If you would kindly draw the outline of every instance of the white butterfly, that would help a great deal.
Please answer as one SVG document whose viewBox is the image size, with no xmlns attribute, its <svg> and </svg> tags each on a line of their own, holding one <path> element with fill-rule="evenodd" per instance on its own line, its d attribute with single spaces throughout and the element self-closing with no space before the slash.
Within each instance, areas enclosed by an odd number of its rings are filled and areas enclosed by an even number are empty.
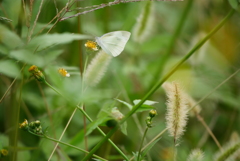
<svg viewBox="0 0 240 161">
<path fill-rule="evenodd" d="M 121 54 L 122 50 L 123 51 L 126 44 L 130 37 L 131 33 L 127 31 L 115 31 L 113 32 L 107 33 L 103 35 L 100 37 L 96 37 L 96 41 L 97 43 L 106 53 L 115 57 Z"/>
</svg>

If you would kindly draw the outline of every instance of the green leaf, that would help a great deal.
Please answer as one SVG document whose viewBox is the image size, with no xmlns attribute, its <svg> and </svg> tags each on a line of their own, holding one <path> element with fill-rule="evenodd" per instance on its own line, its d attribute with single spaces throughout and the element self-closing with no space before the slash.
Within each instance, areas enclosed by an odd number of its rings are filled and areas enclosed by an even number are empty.
<svg viewBox="0 0 240 161">
<path fill-rule="evenodd" d="M 155 107 L 147 105 L 143 105 L 145 104 L 142 105 L 138 108 L 136 112 L 139 112 L 148 111 L 152 109 L 155 109 Z"/>
<path fill-rule="evenodd" d="M 43 57 L 40 56 L 36 54 L 33 54 L 31 51 L 23 49 L 18 49 L 20 50 L 15 50 L 11 51 L 9 55 L 10 57 L 15 59 L 29 64 L 33 64 L 38 66 L 41 67 L 43 66 L 45 61 L 44 61 Z"/>
<path fill-rule="evenodd" d="M 142 157 L 146 156 L 146 154 L 150 151 L 148 150 L 152 150 L 150 149 L 162 138 L 159 138 L 157 139 L 150 144 L 142 153 Z"/>
<path fill-rule="evenodd" d="M 130 104 L 126 102 L 119 99 L 114 99 L 117 100 L 119 102 L 124 104 L 125 105 L 131 110 L 133 106 Z"/>
<path fill-rule="evenodd" d="M 127 122 L 124 122 L 124 123 L 120 125 L 121 132 L 127 136 Z"/>
<path fill-rule="evenodd" d="M 19 36 L 4 26 L 0 24 L 0 42 L 4 44 L 7 47 L 11 49 L 13 49 L 17 47 L 22 46 L 23 44 L 22 40 L 19 37 Z"/>
<path fill-rule="evenodd" d="M 45 49 L 45 48 L 57 45 L 66 44 L 72 42 L 70 41 L 79 40 L 92 39 L 93 37 L 91 36 L 79 34 L 65 33 L 61 33 L 63 34 L 46 34 L 38 36 L 32 39 L 28 45 L 27 46 L 29 49 L 34 51 L 35 50 L 39 51 Z"/>
<path fill-rule="evenodd" d="M 237 10 L 238 8 L 239 3 L 238 0 L 228 0 L 229 2 L 229 3 L 233 9 Z"/>
<path fill-rule="evenodd" d="M 28 50 L 22 49 L 18 49 L 20 50 L 15 50 L 11 51 L 9 55 L 10 57 L 23 62 L 25 63 L 37 65 L 39 67 L 43 67 L 47 65 L 49 63 L 57 58 L 62 52 L 62 50 L 57 50 L 46 53 L 45 55 L 35 54 L 32 52 Z"/>
<path fill-rule="evenodd" d="M 12 78 L 16 78 L 15 77 L 19 78 L 20 70 L 16 62 L 15 62 L 11 60 L 4 60 L 0 61 L 0 74 L 3 74 Z"/>
<path fill-rule="evenodd" d="M 4 0 L 2 1 L 1 2 L 1 13 L 4 9 L 4 12 L 1 14 L 7 15 L 7 18 L 11 20 L 12 20 L 12 22 L 8 22 L 13 26 L 15 26 L 12 28 L 15 28 L 16 25 L 20 25 L 19 20 L 22 21 L 19 19 L 19 15 L 21 15 L 21 11 L 22 5 L 21 1 L 9 0 Z"/>
<path fill-rule="evenodd" d="M 96 129 L 97 127 L 98 126 L 104 122 L 105 122 L 110 119 L 107 117 L 101 117 L 87 125 L 86 131 L 86 135 L 89 135 L 92 131 Z M 84 137 L 84 129 L 82 130 L 77 134 L 75 136 L 70 142 L 70 144 L 76 145 L 75 144 L 83 141 Z M 68 148 L 65 149 L 68 150 Z"/>
<path fill-rule="evenodd" d="M 7 55 L 9 52 L 7 48 L 5 46 L 1 45 L 0 46 L 0 54 Z"/>
<path fill-rule="evenodd" d="M 159 102 L 147 100 L 138 108 L 137 112 L 149 111 L 150 110 L 156 108 L 152 106 L 150 106 L 155 104 Z M 139 99 L 137 100 L 132 101 L 134 102 L 134 105 L 136 105 L 142 100 Z"/>
<path fill-rule="evenodd" d="M 87 130 L 86 135 L 90 134 L 93 130 L 94 130 L 101 124 L 105 122 L 110 119 L 112 118 L 106 117 L 102 117 L 100 118 L 99 118 L 96 120 L 92 122 L 87 126 Z"/>
<path fill-rule="evenodd" d="M 61 50 L 55 50 L 50 52 L 49 52 L 45 55 L 44 56 L 45 64 L 49 64 L 47 63 L 51 62 L 57 58 L 63 51 Z"/>
</svg>

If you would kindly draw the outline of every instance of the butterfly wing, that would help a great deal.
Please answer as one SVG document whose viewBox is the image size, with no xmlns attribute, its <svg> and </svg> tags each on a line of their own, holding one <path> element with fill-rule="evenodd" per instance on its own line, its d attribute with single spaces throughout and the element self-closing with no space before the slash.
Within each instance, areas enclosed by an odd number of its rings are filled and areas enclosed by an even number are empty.
<svg viewBox="0 0 240 161">
<path fill-rule="evenodd" d="M 98 44 L 106 53 L 115 57 L 119 55 L 123 50 L 126 44 L 130 37 L 131 33 L 126 31 L 114 31 L 116 32 L 111 32 L 103 35 L 103 36 L 95 38 Z"/>
</svg>

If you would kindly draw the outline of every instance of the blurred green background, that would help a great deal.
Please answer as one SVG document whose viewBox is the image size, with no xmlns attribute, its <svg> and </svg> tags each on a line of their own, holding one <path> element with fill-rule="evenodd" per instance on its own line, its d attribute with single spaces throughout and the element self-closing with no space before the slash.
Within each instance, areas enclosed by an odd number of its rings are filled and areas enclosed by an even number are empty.
<svg viewBox="0 0 240 161">
<path fill-rule="evenodd" d="M 133 100 L 142 98 L 157 81 L 166 73 L 224 18 L 232 8 L 227 0 L 199 1 L 188 0 L 172 2 L 159 1 L 151 3 L 151 7 L 147 8 L 148 2 L 129 2 L 110 6 L 58 22 L 54 25 L 55 20 L 49 23 L 67 4 L 67 0 L 46 1 L 37 0 L 24 1 L 6 0 L 0 0 L 0 7 L 0 107 L 0 149 L 7 149 L 9 154 L 0 160 L 37 161 L 47 160 L 56 144 L 52 141 L 40 138 L 17 128 L 25 118 L 29 121 L 40 120 L 44 129 L 47 128 L 46 134 L 58 140 L 77 103 L 84 102 L 86 111 L 95 121 L 100 110 L 109 107 L 117 107 L 124 114 L 128 113 L 128 108 L 113 99 L 117 98 L 132 104 Z M 236 11 L 220 30 L 198 50 L 170 77 L 168 81 L 179 81 L 187 92 L 197 101 L 210 92 L 239 68 L 240 14 Z M 201 114 L 222 146 L 231 139 L 237 139 L 240 131 L 240 73 L 233 77 L 200 103 L 202 109 Z M 84 66 L 87 57 L 90 62 L 97 52 L 89 52 L 84 46 L 85 42 L 90 39 L 83 35 L 100 36 L 106 33 L 119 30 L 124 30 L 132 33 L 131 37 L 121 55 L 112 59 L 102 80 L 95 86 L 82 93 L 80 73 Z M 186 131 L 180 141 L 177 156 L 178 161 L 185 161 L 192 149 L 199 148 L 204 152 L 204 161 L 211 161 L 215 153 L 219 150 L 216 144 L 196 117 L 189 117 Z M 145 122 L 148 112 L 141 112 L 127 120 L 127 136 L 119 130 L 112 138 L 115 144 L 130 158 L 133 152 L 137 152 L 143 132 L 146 126 Z M 144 145 L 148 142 L 165 128 L 166 95 L 160 87 L 148 100 L 160 102 L 154 106 L 158 113 L 157 117 L 153 120 L 153 127 L 149 130 Z M 165 133 L 155 146 L 149 152 L 145 160 L 160 161 L 173 160 L 174 140 Z M 82 114 L 77 110 L 64 136 L 62 141 L 84 148 L 84 139 L 79 133 L 84 127 Z M 80 160 L 84 157 L 83 153 L 61 144 L 51 160 Z M 89 7 L 111 2 L 106 0 L 87 0 L 68 3 L 72 5 L 68 12 L 63 11 L 60 16 L 66 17 L 90 9 L 73 10 L 79 7 Z M 32 65 L 37 65 L 44 73 L 47 81 L 71 101 L 66 101 L 45 84 L 38 82 L 32 78 L 27 69 Z M 106 143 L 95 153 L 109 160 L 124 160 L 110 144 Z M 95 129 L 88 137 L 88 148 L 90 149 L 103 138 Z M 65 68 L 71 73 L 71 78 L 61 77 L 56 70 L 61 67 Z M 35 20 L 42 2 L 41 12 L 34 26 Z M 101 127 L 106 134 L 110 129 L 106 127 Z M 142 32 L 136 32 L 138 26 L 142 27 Z M 13 156 L 14 148 L 17 153 Z M 141 21 L 141 14 L 145 19 Z"/>
</svg>

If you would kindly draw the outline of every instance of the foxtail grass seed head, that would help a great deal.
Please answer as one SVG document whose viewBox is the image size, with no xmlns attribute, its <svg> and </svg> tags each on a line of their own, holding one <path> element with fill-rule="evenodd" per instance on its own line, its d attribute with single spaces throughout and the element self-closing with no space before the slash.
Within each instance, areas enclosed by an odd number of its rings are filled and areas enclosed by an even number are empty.
<svg viewBox="0 0 240 161">
<path fill-rule="evenodd" d="M 37 80 L 40 82 L 44 82 L 45 81 L 45 77 L 41 71 L 40 71 L 36 65 L 32 65 L 28 70 L 35 78 Z"/>
<path fill-rule="evenodd" d="M 88 41 L 85 43 L 85 47 L 90 50 L 94 51 L 98 51 L 99 50 L 98 47 L 97 43 L 93 41 Z"/>
<path fill-rule="evenodd" d="M 148 1 L 143 8 L 140 15 L 137 19 L 137 21 L 134 27 L 133 28 L 133 37 L 134 41 L 141 43 L 145 41 L 151 36 L 151 32 L 153 31 L 154 25 L 154 2 L 150 1 Z"/>
<path fill-rule="evenodd" d="M 92 60 L 90 64 L 88 66 L 85 73 L 85 81 L 86 85 L 90 86 L 94 86 L 99 83 L 102 78 L 104 75 L 106 71 L 111 59 L 113 57 L 107 54 L 102 50 L 101 49 Z"/>
<path fill-rule="evenodd" d="M 183 134 L 184 133 L 187 122 L 187 111 L 188 107 L 187 105 L 187 101 L 184 94 L 183 90 L 181 89 L 179 84 L 175 82 L 171 82 L 173 83 L 164 83 L 162 87 L 163 87 L 167 95 L 168 99 L 166 104 L 167 106 L 166 122 L 167 126 L 170 136 L 174 137 L 174 141 L 176 144 L 176 142 Z"/>
<path fill-rule="evenodd" d="M 65 77 L 70 77 L 70 74 L 63 68 L 59 68 L 61 69 L 58 69 L 59 74 L 60 74 Z"/>
<path fill-rule="evenodd" d="M 223 150 L 222 150 L 215 154 L 214 161 L 235 161 L 236 159 L 236 158 L 240 156 L 240 142 L 239 140 L 234 142 L 232 141 L 231 141 L 225 145 L 223 146 Z"/>
<path fill-rule="evenodd" d="M 196 149 L 192 150 L 192 151 L 188 157 L 187 161 L 203 161 L 204 157 L 204 153 L 199 149 Z"/>
</svg>

